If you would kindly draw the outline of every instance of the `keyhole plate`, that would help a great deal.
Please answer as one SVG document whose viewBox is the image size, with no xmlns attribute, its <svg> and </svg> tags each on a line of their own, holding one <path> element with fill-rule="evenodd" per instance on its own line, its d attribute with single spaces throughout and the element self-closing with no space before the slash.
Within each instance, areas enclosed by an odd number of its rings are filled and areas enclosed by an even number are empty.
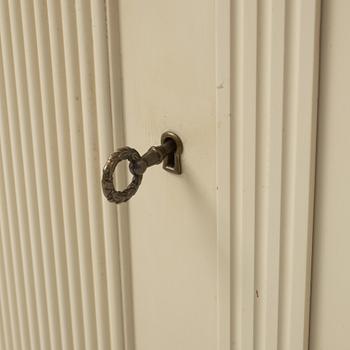
<svg viewBox="0 0 350 350">
<path fill-rule="evenodd" d="M 161 144 L 162 144 L 168 140 L 173 140 L 176 144 L 176 148 L 175 152 L 172 153 L 165 157 L 164 161 L 163 162 L 163 169 L 169 172 L 176 174 L 181 174 L 182 172 L 181 159 L 181 155 L 183 151 L 183 145 L 181 140 L 178 135 L 170 131 L 169 131 L 162 133 L 161 140 Z"/>
</svg>

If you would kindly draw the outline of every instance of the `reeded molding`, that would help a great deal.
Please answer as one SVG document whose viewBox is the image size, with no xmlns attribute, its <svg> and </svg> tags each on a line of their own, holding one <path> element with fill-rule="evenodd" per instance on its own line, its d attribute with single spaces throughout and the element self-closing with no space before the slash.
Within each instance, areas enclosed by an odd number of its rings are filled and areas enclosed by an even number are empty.
<svg viewBox="0 0 350 350">
<path fill-rule="evenodd" d="M 314 179 L 316 123 L 318 84 L 318 58 L 320 5 L 318 0 L 302 1 L 271 1 L 216 0 L 217 62 L 217 137 L 218 279 L 218 350 L 225 350 L 306 350 L 308 342 L 308 326 Z"/>
</svg>

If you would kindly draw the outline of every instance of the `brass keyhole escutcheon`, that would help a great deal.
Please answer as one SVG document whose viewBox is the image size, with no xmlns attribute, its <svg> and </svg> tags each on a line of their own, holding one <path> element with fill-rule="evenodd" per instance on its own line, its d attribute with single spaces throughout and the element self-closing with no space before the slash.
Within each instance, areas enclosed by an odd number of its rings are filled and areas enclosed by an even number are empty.
<svg viewBox="0 0 350 350">
<path fill-rule="evenodd" d="M 174 141 L 176 145 L 176 147 L 175 152 L 170 153 L 164 158 L 163 163 L 163 169 L 169 172 L 177 174 L 181 174 L 182 172 L 181 159 L 181 155 L 183 151 L 183 145 L 181 139 L 174 133 L 170 131 L 166 131 L 168 132 L 163 133 L 161 137 L 161 144 L 163 144 L 170 140 Z"/>
</svg>

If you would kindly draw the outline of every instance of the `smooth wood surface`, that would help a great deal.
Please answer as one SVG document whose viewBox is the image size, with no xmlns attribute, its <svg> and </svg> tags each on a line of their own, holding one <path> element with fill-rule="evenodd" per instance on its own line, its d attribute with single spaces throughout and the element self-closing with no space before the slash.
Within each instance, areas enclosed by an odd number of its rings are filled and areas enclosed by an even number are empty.
<svg viewBox="0 0 350 350">
<path fill-rule="evenodd" d="M 330 349 L 345 350 L 349 349 L 350 339 L 350 324 L 349 320 L 350 310 L 350 256 L 349 252 L 350 244 L 350 160 L 349 156 L 350 146 L 350 101 L 349 97 L 350 85 L 350 24 L 349 20 L 350 4 L 347 0 L 324 0 L 322 7 L 322 26 L 320 78 L 320 91 L 319 102 L 316 189 L 314 244 L 313 253 L 313 264 L 311 318 L 310 350 L 326 350 Z"/>
<path fill-rule="evenodd" d="M 138 350 L 191 350 L 196 349 L 211 350 L 216 348 L 217 336 L 217 273 L 216 269 L 217 253 L 216 218 L 216 169 L 215 18 L 215 2 L 211 0 L 148 1 L 122 0 L 120 4 L 120 18 L 124 108 L 125 117 L 126 143 L 142 152 L 146 151 L 151 145 L 159 143 L 162 132 L 172 130 L 180 136 L 184 144 L 183 161 L 183 174 L 179 176 L 165 172 L 160 166 L 148 169 L 138 193 L 129 203 L 135 346 Z"/>
</svg>

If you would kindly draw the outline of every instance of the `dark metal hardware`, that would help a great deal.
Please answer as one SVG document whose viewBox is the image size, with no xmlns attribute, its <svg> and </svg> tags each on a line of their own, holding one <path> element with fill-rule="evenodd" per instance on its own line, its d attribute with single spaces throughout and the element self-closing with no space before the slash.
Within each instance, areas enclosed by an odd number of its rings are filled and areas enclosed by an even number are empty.
<svg viewBox="0 0 350 350">
<path fill-rule="evenodd" d="M 134 149 L 129 147 L 124 147 L 119 149 L 110 155 L 103 169 L 102 180 L 102 187 L 105 197 L 110 201 L 118 204 L 129 200 L 137 191 L 141 183 L 143 175 L 148 167 L 159 164 L 163 161 L 163 168 L 167 171 L 177 174 L 181 174 L 181 154 L 183 150 L 182 140 L 174 133 L 169 131 L 162 134 L 160 146 L 153 146 L 141 157 L 139 153 Z M 114 186 L 113 179 L 113 175 L 117 164 L 124 160 L 129 160 L 129 169 L 133 176 L 132 180 L 125 190 L 121 191 L 117 191 Z"/>
<path fill-rule="evenodd" d="M 181 174 L 182 170 L 181 165 L 181 155 L 183 151 L 183 145 L 181 139 L 174 133 L 169 131 L 164 133 L 163 133 L 161 137 L 161 144 L 163 144 L 170 140 L 174 141 L 176 145 L 176 147 L 175 151 L 170 153 L 164 158 L 163 165 L 163 169 L 172 173 L 179 174 Z"/>
</svg>

